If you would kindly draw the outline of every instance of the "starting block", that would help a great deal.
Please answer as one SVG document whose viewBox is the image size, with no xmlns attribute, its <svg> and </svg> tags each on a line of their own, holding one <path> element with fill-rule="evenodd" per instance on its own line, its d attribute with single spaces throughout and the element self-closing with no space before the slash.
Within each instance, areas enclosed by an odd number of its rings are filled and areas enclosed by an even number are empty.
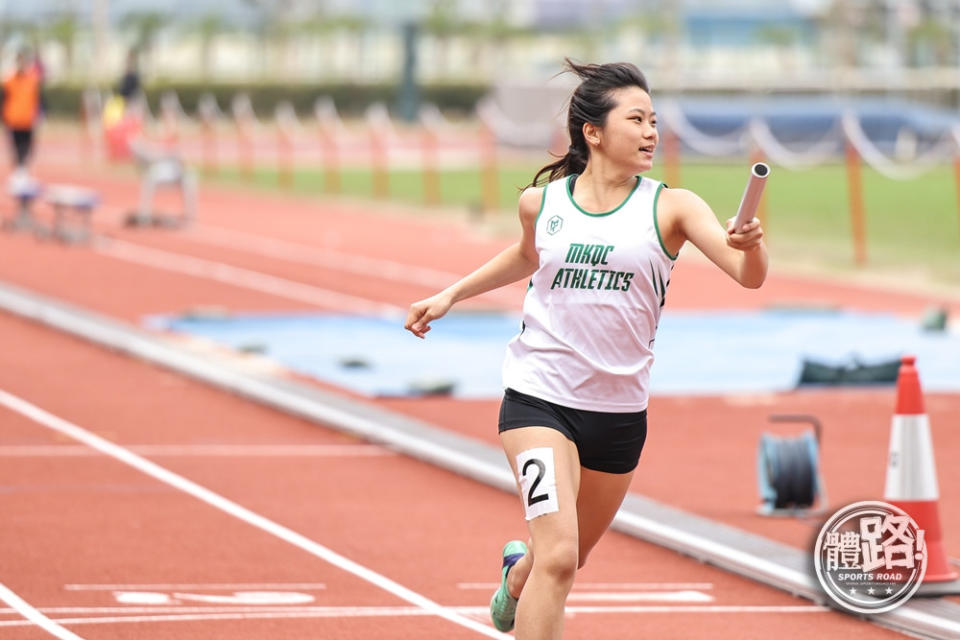
<svg viewBox="0 0 960 640">
<path fill-rule="evenodd" d="M 32 207 L 34 200 L 42 194 L 43 189 L 40 183 L 23 171 L 17 171 L 10 178 L 8 184 L 8 192 L 17 201 L 17 209 L 13 219 L 3 221 L 3 229 L 9 231 L 35 231 L 43 227 L 35 219 L 32 213 Z"/>
<path fill-rule="evenodd" d="M 188 225 L 195 216 L 196 190 L 196 178 L 179 157 L 163 153 L 149 147 L 140 140 L 135 140 L 130 143 L 130 148 L 141 170 L 141 188 L 139 208 L 127 215 L 125 222 L 127 226 L 146 226 L 179 227 Z M 163 215 L 153 210 L 154 193 L 159 186 L 168 186 L 179 187 L 181 192 L 183 211 L 182 215 Z"/>
<path fill-rule="evenodd" d="M 54 223 L 49 232 L 51 236 L 65 243 L 79 243 L 87 241 L 91 236 L 91 217 L 100 200 L 97 192 L 91 189 L 70 185 L 51 185 L 45 190 L 44 198 L 52 207 L 54 211 Z M 73 219 L 79 219 L 80 225 L 73 224 Z"/>
<path fill-rule="evenodd" d="M 87 241 L 91 236 L 91 217 L 100 200 L 98 193 L 92 189 L 66 184 L 44 185 L 24 172 L 19 170 L 12 175 L 8 184 L 8 191 L 17 202 L 17 211 L 13 218 L 3 222 L 3 229 L 9 231 L 24 231 L 32 233 L 39 238 L 53 238 L 66 243 L 78 243 Z M 42 223 L 34 215 L 33 209 L 34 203 L 40 197 L 52 207 L 54 213 L 52 226 Z"/>
</svg>

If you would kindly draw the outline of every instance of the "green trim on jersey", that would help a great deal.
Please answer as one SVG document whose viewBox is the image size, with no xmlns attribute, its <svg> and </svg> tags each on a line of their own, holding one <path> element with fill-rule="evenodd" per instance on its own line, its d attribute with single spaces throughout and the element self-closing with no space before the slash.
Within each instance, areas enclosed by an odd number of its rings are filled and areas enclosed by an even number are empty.
<svg viewBox="0 0 960 640">
<path fill-rule="evenodd" d="M 581 207 L 574 199 L 570 186 L 573 178 L 576 174 L 571 174 L 566 180 L 566 191 L 571 203 L 573 204 L 575 208 L 586 215 L 596 217 L 603 217 L 614 213 L 624 206 L 630 199 L 639 186 L 642 180 L 642 176 L 636 176 L 637 180 L 633 188 L 624 200 L 615 208 L 609 211 L 600 213 L 595 213 L 587 211 Z"/>
<path fill-rule="evenodd" d="M 546 199 L 547 191 L 547 187 L 545 184 L 541 189 L 541 201 L 539 209 L 537 215 L 535 219 L 534 230 L 544 209 Z"/>
<path fill-rule="evenodd" d="M 653 219 L 657 237 L 661 248 L 667 257 L 673 261 L 677 260 L 678 256 L 672 255 L 668 250 L 664 244 L 659 227 L 657 212 L 658 199 L 659 199 L 661 191 L 665 185 L 662 183 L 659 184 L 654 198 L 653 207 Z"/>
</svg>

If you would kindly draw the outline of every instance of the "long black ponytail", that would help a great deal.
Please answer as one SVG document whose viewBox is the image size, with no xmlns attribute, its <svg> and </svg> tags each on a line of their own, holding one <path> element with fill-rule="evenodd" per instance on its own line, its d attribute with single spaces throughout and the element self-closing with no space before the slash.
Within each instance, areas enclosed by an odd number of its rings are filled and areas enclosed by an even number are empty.
<svg viewBox="0 0 960 640">
<path fill-rule="evenodd" d="M 586 167 L 589 156 L 589 150 L 583 132 L 583 126 L 587 121 L 600 128 L 605 124 L 608 113 L 616 106 L 610 94 L 615 89 L 636 86 L 649 93 L 648 85 L 644 75 L 634 64 L 625 62 L 602 64 L 578 64 L 565 57 L 565 71 L 573 72 L 582 80 L 570 98 L 567 121 L 567 128 L 571 143 L 566 154 L 556 161 L 541 168 L 526 188 L 538 186 L 569 175 L 582 173 Z M 540 180 L 546 174 L 546 180 Z"/>
</svg>

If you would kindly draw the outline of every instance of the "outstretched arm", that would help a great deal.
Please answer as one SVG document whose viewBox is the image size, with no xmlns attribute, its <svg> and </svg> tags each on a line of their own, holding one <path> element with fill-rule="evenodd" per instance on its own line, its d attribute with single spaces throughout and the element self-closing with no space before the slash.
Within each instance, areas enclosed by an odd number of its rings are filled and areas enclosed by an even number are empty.
<svg viewBox="0 0 960 640">
<path fill-rule="evenodd" d="M 412 304 L 404 326 L 416 336 L 422 338 L 430 329 L 429 323 L 445 315 L 455 303 L 528 277 L 536 270 L 539 261 L 534 242 L 534 224 L 540 208 L 543 188 L 532 188 L 524 191 L 519 200 L 519 211 L 522 233 L 520 240 L 504 250 L 473 272 L 435 295 Z"/>
<path fill-rule="evenodd" d="M 707 203 L 693 192 L 682 189 L 663 189 L 660 200 L 660 220 L 668 230 L 666 236 L 667 247 L 675 253 L 685 241 L 689 240 L 715 264 L 745 288 L 759 288 L 764 282 L 768 266 L 768 258 L 759 221 L 755 218 L 744 226 L 740 232 L 735 233 L 733 229 L 733 217 L 726 221 L 726 229 L 718 223 L 714 213 Z"/>
</svg>

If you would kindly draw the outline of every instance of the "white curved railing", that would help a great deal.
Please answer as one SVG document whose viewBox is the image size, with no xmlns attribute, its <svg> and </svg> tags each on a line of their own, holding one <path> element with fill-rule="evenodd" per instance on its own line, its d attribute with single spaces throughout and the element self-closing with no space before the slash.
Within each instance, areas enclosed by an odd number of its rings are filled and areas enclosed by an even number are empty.
<svg viewBox="0 0 960 640">
<path fill-rule="evenodd" d="M 690 123 L 683 111 L 675 101 L 666 101 L 661 104 L 660 115 L 666 122 L 668 128 L 675 133 L 681 141 L 698 153 L 705 155 L 721 157 L 739 154 L 744 150 L 743 136 L 747 131 L 746 125 L 722 136 L 710 136 L 701 132 Z"/>
<path fill-rule="evenodd" d="M 226 117 L 219 105 L 215 96 L 211 92 L 207 92 L 198 97 L 197 108 L 197 118 L 202 122 L 213 124 L 222 120 Z"/>
<path fill-rule="evenodd" d="M 886 177 L 896 180 L 909 180 L 923 175 L 945 161 L 956 147 L 953 136 L 947 135 L 943 136 L 934 147 L 922 155 L 912 159 L 909 165 L 892 161 L 879 150 L 864 132 L 858 118 L 853 112 L 848 110 L 843 114 L 841 121 L 844 135 L 860 156 L 869 166 Z"/>
<path fill-rule="evenodd" d="M 385 104 L 381 102 L 377 102 L 370 105 L 365 112 L 364 119 L 370 131 L 373 133 L 387 146 L 399 139 L 388 109 Z"/>
<path fill-rule="evenodd" d="M 545 145 L 549 143 L 555 129 L 554 123 L 550 122 L 519 123 L 507 117 L 494 100 L 487 98 L 478 102 L 476 106 L 476 112 L 482 123 L 496 134 L 497 140 L 508 140 L 512 145 L 523 146 Z"/>
<path fill-rule="evenodd" d="M 293 105 L 288 101 L 284 100 L 277 103 L 274 112 L 274 119 L 279 129 L 292 140 L 302 139 L 303 127 Z"/>
<path fill-rule="evenodd" d="M 748 125 L 749 134 L 759 150 L 772 162 L 792 170 L 806 170 L 825 163 L 835 156 L 840 145 L 839 132 L 836 122 L 822 138 L 803 151 L 794 151 L 788 148 L 776 139 L 766 121 L 759 118 L 753 118 Z"/>
</svg>

